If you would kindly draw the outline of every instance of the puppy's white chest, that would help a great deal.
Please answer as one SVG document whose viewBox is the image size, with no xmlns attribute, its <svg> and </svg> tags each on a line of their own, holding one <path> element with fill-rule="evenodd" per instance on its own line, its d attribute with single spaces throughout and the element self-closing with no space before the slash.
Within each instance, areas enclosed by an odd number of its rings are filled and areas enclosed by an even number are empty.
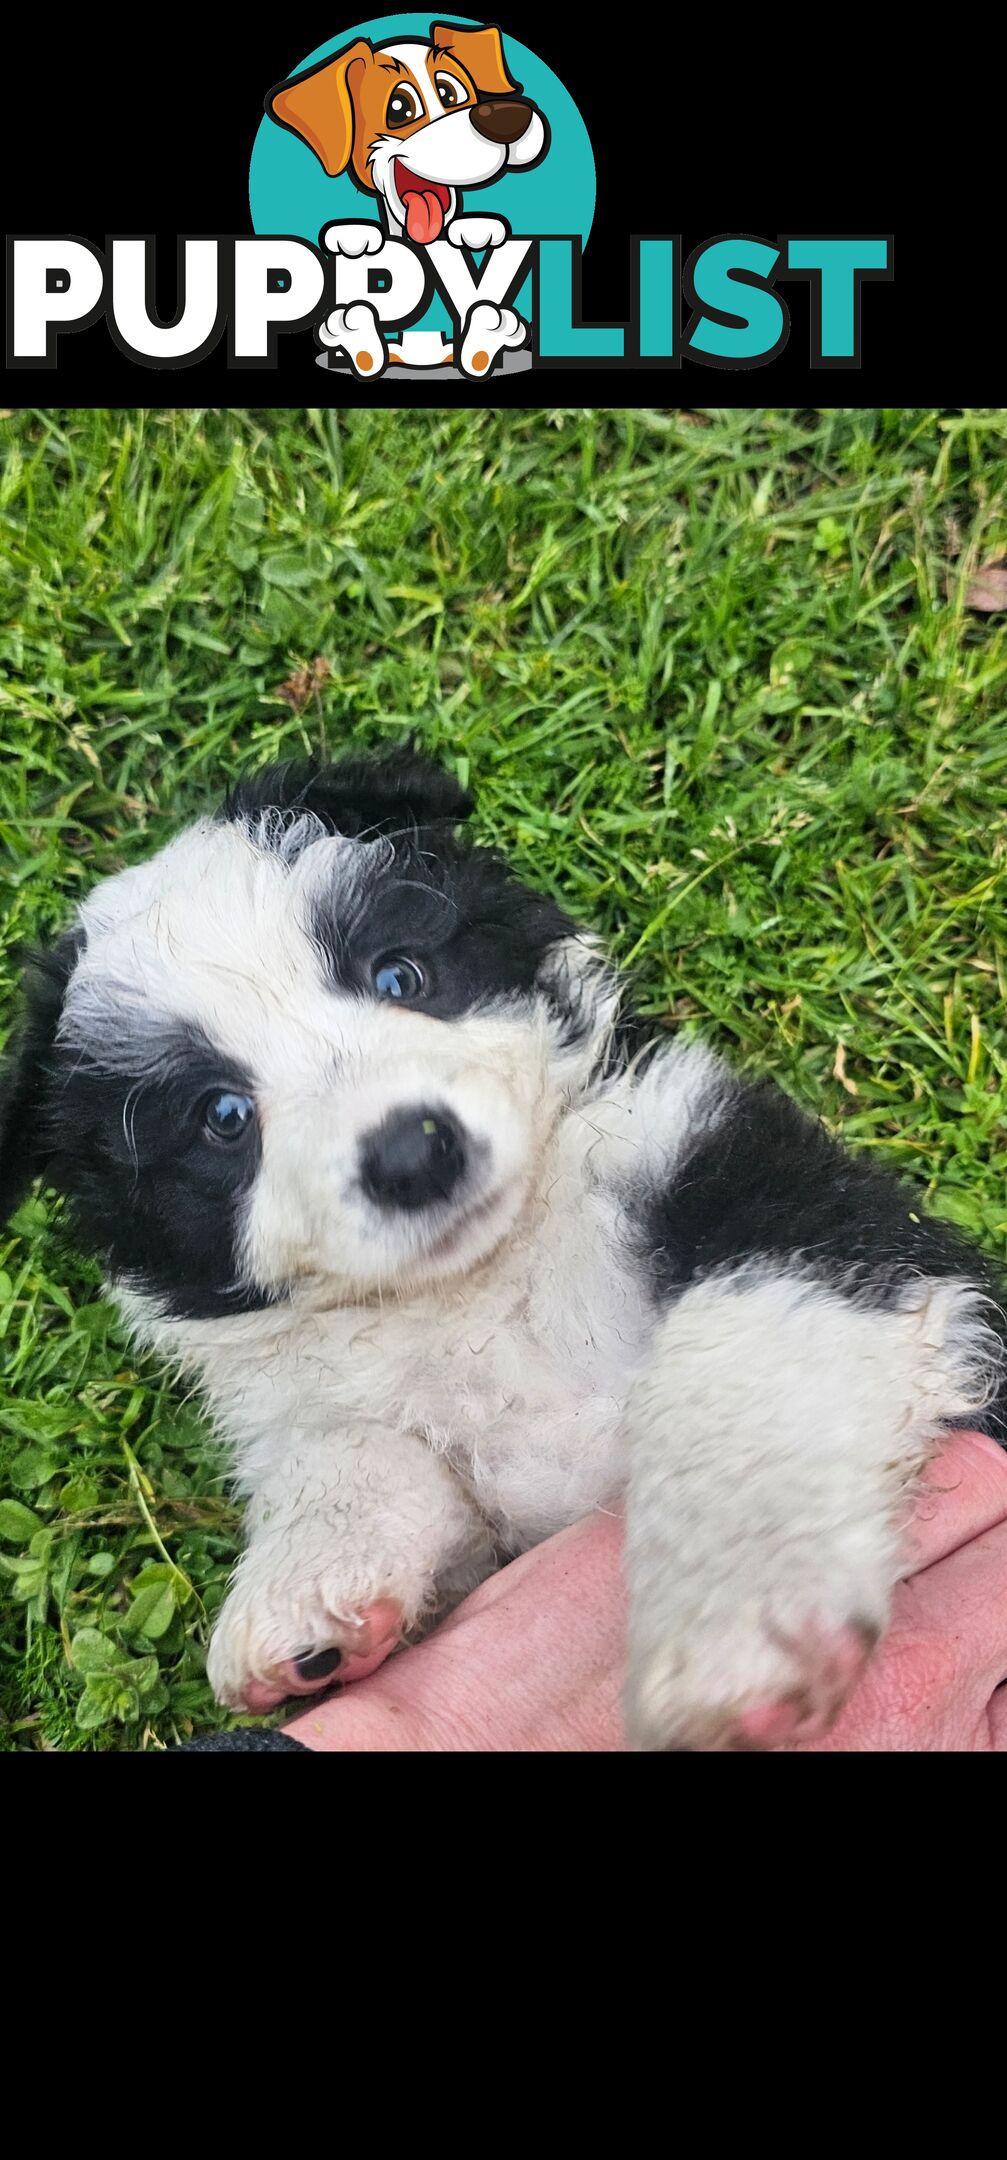
<svg viewBox="0 0 1007 2160">
<path fill-rule="evenodd" d="M 515 1330 L 464 1345 L 469 1354 L 452 1355 L 415 1391 L 420 1429 L 429 1445 L 446 1456 L 506 1543 L 517 1550 L 584 1514 L 616 1491 L 621 1483 L 619 1434 L 626 1379 L 583 1330 L 566 1344 L 543 1345 L 532 1329 Z"/>
<path fill-rule="evenodd" d="M 456 1300 L 385 1315 L 359 1335 L 342 1368 L 341 1389 L 349 1383 L 359 1401 L 382 1399 L 385 1414 L 448 1459 L 504 1542 L 518 1550 L 613 1498 L 622 1482 L 620 1430 L 623 1402 L 650 1325 L 633 1273 L 607 1263 L 614 1239 L 614 1211 L 607 1201 L 580 1191 L 577 1214 L 513 1255 L 505 1271 L 474 1292 L 469 1282 Z"/>
</svg>

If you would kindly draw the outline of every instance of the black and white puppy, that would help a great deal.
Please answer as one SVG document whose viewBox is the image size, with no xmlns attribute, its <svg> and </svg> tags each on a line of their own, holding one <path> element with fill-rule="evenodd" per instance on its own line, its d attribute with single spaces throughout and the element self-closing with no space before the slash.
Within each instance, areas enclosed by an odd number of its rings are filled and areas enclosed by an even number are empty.
<svg viewBox="0 0 1007 2160">
<path fill-rule="evenodd" d="M 748 1082 L 694 1042 L 649 1048 L 595 942 L 489 852 L 455 837 L 470 802 L 450 776 L 413 753 L 256 775 L 147 862 L 102 881 L 29 981 L 27 1019 L 8 1065 L 0 1144 L 6 1210 L 37 1172 L 68 1197 L 79 1242 L 102 1259 L 109 1288 L 137 1336 L 198 1382 L 233 1451 L 249 1538 L 211 1642 L 209 1672 L 220 1700 L 254 1708 L 374 1666 L 393 1644 L 515 1552 L 625 1495 L 629 1633 L 626 1715 L 631 1742 L 645 1748 L 753 1746 L 792 1738 L 827 1724 L 886 1622 L 907 1498 L 943 1431 L 965 1422 L 1007 1432 L 1007 1331 L 991 1269 L 955 1232 L 922 1217 L 915 1193 L 845 1151 L 770 1084 Z"/>
</svg>

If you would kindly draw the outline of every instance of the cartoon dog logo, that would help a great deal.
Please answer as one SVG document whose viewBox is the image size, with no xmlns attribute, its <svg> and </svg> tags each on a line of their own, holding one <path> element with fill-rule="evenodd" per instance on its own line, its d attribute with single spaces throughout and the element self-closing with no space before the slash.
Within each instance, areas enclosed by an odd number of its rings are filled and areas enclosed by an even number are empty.
<svg viewBox="0 0 1007 2160">
<path fill-rule="evenodd" d="M 321 237 L 329 252 L 355 257 L 380 253 L 387 238 L 405 240 L 416 250 L 433 250 L 442 242 L 470 252 L 501 247 L 510 237 L 507 222 L 499 217 L 463 215 L 461 190 L 487 185 L 506 169 L 525 170 L 539 163 L 549 147 L 549 125 L 509 75 L 499 28 L 432 24 L 429 42 L 415 36 L 395 37 L 377 47 L 360 37 L 342 51 L 272 88 L 265 111 L 309 146 L 331 178 L 349 171 L 357 188 L 377 199 L 383 223 L 333 223 Z M 402 329 L 397 346 L 388 347 L 374 304 L 360 297 L 344 308 L 337 307 L 318 328 L 318 337 L 362 377 L 372 377 L 390 362 L 420 368 L 455 365 L 468 377 L 483 377 L 502 353 L 526 343 L 528 327 L 511 307 L 474 300 L 461 327 L 460 341 L 446 340 L 440 331 Z"/>
</svg>

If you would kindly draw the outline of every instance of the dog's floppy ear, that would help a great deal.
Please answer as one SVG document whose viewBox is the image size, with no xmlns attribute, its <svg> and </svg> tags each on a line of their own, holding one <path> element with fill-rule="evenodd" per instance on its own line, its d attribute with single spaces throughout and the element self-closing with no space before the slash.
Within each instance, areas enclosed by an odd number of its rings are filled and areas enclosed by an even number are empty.
<svg viewBox="0 0 1007 2160">
<path fill-rule="evenodd" d="M 431 43 L 453 55 L 468 74 L 478 91 L 489 97 L 507 96 L 519 90 L 521 85 L 511 80 L 506 67 L 500 30 L 495 26 L 471 28 L 435 22 L 431 27 Z"/>
<path fill-rule="evenodd" d="M 5 1223 L 23 1199 L 35 1176 L 44 1170 L 48 1155 L 43 1122 L 51 1059 L 66 989 L 85 940 L 82 929 L 65 932 L 50 952 L 34 954 L 26 967 L 24 987 L 26 1004 L 22 1023 L 9 1044 L 0 1072 L 0 1224 Z"/>
<path fill-rule="evenodd" d="M 271 809 L 287 812 L 313 812 L 334 831 L 350 837 L 378 837 L 391 831 L 438 824 L 454 824 L 469 815 L 473 801 L 454 776 L 423 754 L 407 748 L 376 756 L 350 756 L 328 766 L 304 761 L 271 766 L 240 779 L 227 795 L 222 812 L 224 819 L 254 818 Z"/>
<path fill-rule="evenodd" d="M 350 162 L 354 131 L 354 93 L 364 65 L 373 55 L 368 41 L 360 38 L 344 50 L 307 71 L 275 86 L 267 95 L 264 109 L 282 126 L 302 138 L 313 151 L 330 177 L 338 177 Z"/>
</svg>

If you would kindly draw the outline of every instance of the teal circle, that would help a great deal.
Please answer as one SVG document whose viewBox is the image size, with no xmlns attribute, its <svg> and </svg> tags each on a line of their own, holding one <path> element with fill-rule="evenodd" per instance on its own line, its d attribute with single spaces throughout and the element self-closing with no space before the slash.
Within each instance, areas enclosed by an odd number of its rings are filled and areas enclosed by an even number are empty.
<svg viewBox="0 0 1007 2160">
<path fill-rule="evenodd" d="M 578 234 L 585 245 L 593 223 L 596 195 L 596 171 L 589 135 L 576 104 L 555 73 L 529 49 L 504 31 L 504 52 L 512 74 L 548 120 L 551 140 L 544 160 L 526 173 L 505 170 L 492 184 L 464 191 L 464 208 L 506 217 L 516 235 Z M 249 200 L 253 230 L 258 234 L 290 234 L 317 244 L 321 231 L 331 220 L 380 221 L 376 197 L 361 193 L 347 173 L 331 179 L 307 144 L 264 114 L 256 135 L 249 169 Z M 316 48 L 287 72 L 297 74 L 363 36 L 377 46 L 396 37 L 430 37 L 431 14 L 412 13 L 387 15 L 350 26 Z M 450 317 L 441 302 L 435 299 L 419 327 L 450 330 Z M 526 315 L 531 299 L 529 279 L 514 303 Z M 451 16 L 452 21 L 479 28 L 481 19 Z"/>
</svg>

